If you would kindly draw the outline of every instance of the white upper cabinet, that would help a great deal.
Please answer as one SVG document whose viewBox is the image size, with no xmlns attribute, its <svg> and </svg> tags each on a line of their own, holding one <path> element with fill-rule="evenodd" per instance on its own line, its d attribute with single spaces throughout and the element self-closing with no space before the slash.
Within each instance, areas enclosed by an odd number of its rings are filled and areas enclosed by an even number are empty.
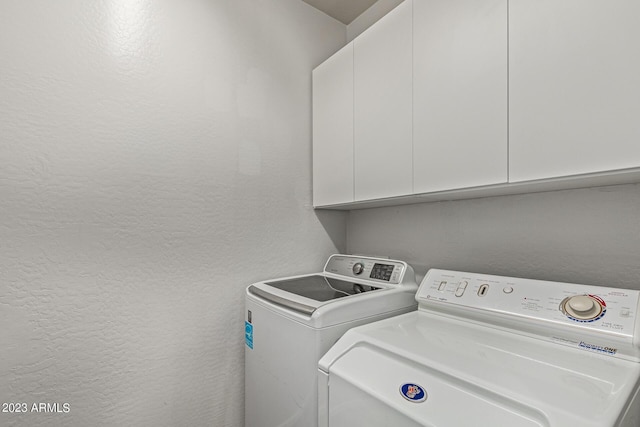
<svg viewBox="0 0 640 427">
<path fill-rule="evenodd" d="M 354 40 L 354 100 L 355 200 L 368 200 L 410 194 L 412 193 L 412 6 L 412 0 L 406 0 Z"/>
<path fill-rule="evenodd" d="M 350 209 L 426 201 L 640 182 L 640 0 L 406 0 L 313 72 L 314 142 L 314 206 Z"/>
<path fill-rule="evenodd" d="M 509 0 L 509 65 L 510 181 L 514 182 L 640 167 L 640 0 Z"/>
<path fill-rule="evenodd" d="M 507 81 L 507 0 L 416 0 L 414 4 L 413 75 L 414 82 L 413 143 L 414 193 L 426 193 L 503 183 L 507 182 L 507 134 L 508 130 L 507 115 L 508 90 Z"/>
<path fill-rule="evenodd" d="M 352 202 L 354 198 L 354 181 L 353 168 L 354 164 L 353 77 L 353 44 L 349 44 L 313 70 L 313 206 L 320 206 Z"/>
</svg>

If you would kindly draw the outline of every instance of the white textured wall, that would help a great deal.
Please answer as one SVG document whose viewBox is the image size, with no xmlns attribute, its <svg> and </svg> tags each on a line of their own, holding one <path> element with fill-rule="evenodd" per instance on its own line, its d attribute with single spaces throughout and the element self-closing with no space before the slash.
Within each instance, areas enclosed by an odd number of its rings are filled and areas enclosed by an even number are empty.
<svg viewBox="0 0 640 427">
<path fill-rule="evenodd" d="M 422 276 L 430 267 L 549 280 L 640 289 L 640 184 L 627 185 L 456 201 L 442 202 L 352 211 L 348 223 L 348 251 L 356 253 L 384 254 L 408 261 Z"/>
<path fill-rule="evenodd" d="M 0 412 L 0 426 L 241 426 L 243 422 L 243 288 L 254 280 L 319 269 L 330 252 L 345 250 L 345 214 L 311 210 L 311 70 L 345 43 L 347 28 L 298 0 L 117 0 L 93 1 L 3 0 L 0 9 L 0 402 L 51 403 L 69 403 L 70 413 L 12 415 Z"/>
</svg>

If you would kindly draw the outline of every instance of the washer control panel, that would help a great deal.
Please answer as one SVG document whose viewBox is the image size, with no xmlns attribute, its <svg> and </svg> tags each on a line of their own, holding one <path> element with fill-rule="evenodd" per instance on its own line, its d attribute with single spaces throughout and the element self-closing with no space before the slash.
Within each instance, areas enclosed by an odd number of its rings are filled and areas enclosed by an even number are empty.
<svg viewBox="0 0 640 427">
<path fill-rule="evenodd" d="M 640 291 L 624 289 L 496 276 L 432 269 L 425 276 L 420 286 L 417 297 L 421 309 L 442 305 L 451 307 L 451 312 L 459 316 L 465 316 L 465 311 L 470 312 L 469 317 L 489 318 L 493 315 L 503 320 L 493 322 L 514 329 L 521 327 L 532 329 L 526 323 L 537 324 L 543 331 L 546 325 L 552 324 L 557 327 L 604 333 L 626 340 L 640 340 L 640 323 L 638 319 Z M 520 319 L 524 322 L 509 323 L 508 317 Z M 439 307 L 440 312 L 448 309 Z M 475 317 L 473 313 L 483 313 Z"/>
<path fill-rule="evenodd" d="M 400 284 L 403 280 L 409 267 L 402 261 L 384 259 L 378 258 L 360 257 L 348 255 L 333 255 L 328 260 L 324 270 L 326 272 L 348 277 L 390 284 Z"/>
</svg>

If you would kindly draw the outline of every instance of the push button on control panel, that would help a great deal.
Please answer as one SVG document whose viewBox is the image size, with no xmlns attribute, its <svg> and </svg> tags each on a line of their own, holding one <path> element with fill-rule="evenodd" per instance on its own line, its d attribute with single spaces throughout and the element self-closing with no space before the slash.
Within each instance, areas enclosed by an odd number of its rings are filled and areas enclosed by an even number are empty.
<svg viewBox="0 0 640 427">
<path fill-rule="evenodd" d="M 468 282 L 466 281 L 461 281 L 456 290 L 454 295 L 457 297 L 461 297 L 464 293 L 468 284 Z"/>
<path fill-rule="evenodd" d="M 481 297 L 486 295 L 489 289 L 489 285 L 488 284 L 485 284 L 481 285 L 477 292 L 478 296 L 482 296 Z"/>
</svg>

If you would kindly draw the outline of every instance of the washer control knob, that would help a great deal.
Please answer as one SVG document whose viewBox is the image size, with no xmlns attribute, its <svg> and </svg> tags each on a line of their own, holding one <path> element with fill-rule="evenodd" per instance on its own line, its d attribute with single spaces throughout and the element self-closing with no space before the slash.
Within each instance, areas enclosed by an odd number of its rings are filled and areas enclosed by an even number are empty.
<svg viewBox="0 0 640 427">
<path fill-rule="evenodd" d="M 352 268 L 353 273 L 356 275 L 361 275 L 364 270 L 364 264 L 360 262 L 359 262 L 355 264 L 354 264 Z"/>
<path fill-rule="evenodd" d="M 583 295 L 570 298 L 567 303 L 570 308 L 574 311 L 578 313 L 587 313 L 593 310 L 595 306 L 595 302 L 587 296 Z"/>
<path fill-rule="evenodd" d="M 596 299 L 589 295 L 576 295 L 565 299 L 561 305 L 562 308 L 565 314 L 575 319 L 584 320 L 589 320 L 594 319 L 602 313 L 603 309 L 603 305 Z"/>
</svg>

